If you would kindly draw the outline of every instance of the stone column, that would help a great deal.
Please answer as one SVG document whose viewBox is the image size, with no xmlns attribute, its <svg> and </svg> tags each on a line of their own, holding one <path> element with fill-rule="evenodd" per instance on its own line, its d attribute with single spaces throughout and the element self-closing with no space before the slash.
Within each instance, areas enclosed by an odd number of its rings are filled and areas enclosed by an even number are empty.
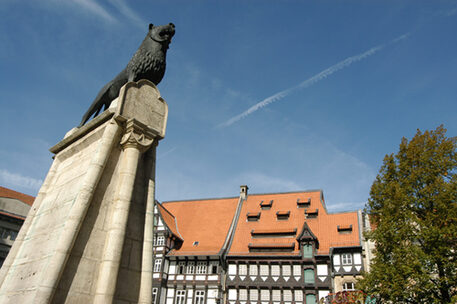
<svg viewBox="0 0 457 304">
<path fill-rule="evenodd" d="M 147 127 L 134 119 L 130 119 L 126 125 L 126 132 L 122 138 L 121 143 L 123 150 L 123 154 L 120 166 L 118 187 L 114 202 L 113 212 L 109 226 L 98 277 L 96 292 L 94 302 L 102 304 L 108 303 L 112 303 L 116 285 L 124 243 L 127 226 L 128 217 L 134 191 L 135 180 L 140 159 L 141 154 L 150 148 L 154 140 L 154 135 L 149 133 Z"/>
<path fill-rule="evenodd" d="M 145 217 L 144 236 L 143 245 L 142 264 L 141 281 L 139 297 L 139 304 L 148 304 L 152 303 L 152 296 L 153 262 L 153 225 L 155 193 L 155 182 L 156 148 L 159 141 L 155 141 L 152 148 L 146 153 L 146 167 L 150 170 L 150 174 L 148 184 L 148 193 L 146 203 Z"/>
</svg>

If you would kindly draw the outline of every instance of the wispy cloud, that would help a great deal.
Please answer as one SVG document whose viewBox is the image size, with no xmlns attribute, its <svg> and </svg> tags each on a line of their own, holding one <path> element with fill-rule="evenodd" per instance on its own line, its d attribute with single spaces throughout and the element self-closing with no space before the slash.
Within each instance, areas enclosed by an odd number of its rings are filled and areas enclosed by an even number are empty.
<svg viewBox="0 0 457 304">
<path fill-rule="evenodd" d="M 178 148 L 174 147 L 170 149 L 169 150 L 164 152 L 164 153 L 159 154 L 157 157 L 157 159 L 161 159 L 174 152 L 174 151 Z"/>
<path fill-rule="evenodd" d="M 410 33 L 407 33 L 392 40 L 392 41 L 374 47 L 362 53 L 347 58 L 309 78 L 297 85 L 277 93 L 261 101 L 242 113 L 231 118 L 225 122 L 216 127 L 227 127 L 260 109 L 274 102 L 276 102 L 284 98 L 297 90 L 309 87 L 320 81 L 325 79 L 336 72 L 349 66 L 354 63 L 362 60 L 378 52 L 390 44 L 398 42 L 408 37 Z"/>
<path fill-rule="evenodd" d="M 124 0 L 110 0 L 110 3 L 114 6 L 125 16 L 131 20 L 134 24 L 140 28 L 146 28 L 146 23 L 135 11 L 130 8 Z"/>
<path fill-rule="evenodd" d="M 31 177 L 23 176 L 19 174 L 10 172 L 4 169 L 0 169 L 0 180 L 2 184 L 7 184 L 9 185 L 22 187 L 35 190 L 38 190 L 41 186 L 43 182 L 41 179 L 36 179 Z"/>
<path fill-rule="evenodd" d="M 89 0 L 72 0 L 72 2 L 78 5 L 82 8 L 100 17 L 109 22 L 117 22 L 117 20 L 106 10 L 95 1 Z"/>
</svg>

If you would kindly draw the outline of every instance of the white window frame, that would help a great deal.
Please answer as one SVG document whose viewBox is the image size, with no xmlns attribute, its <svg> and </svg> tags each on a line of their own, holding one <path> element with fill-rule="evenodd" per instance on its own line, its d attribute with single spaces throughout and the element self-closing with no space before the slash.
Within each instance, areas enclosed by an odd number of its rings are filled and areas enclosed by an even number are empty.
<svg viewBox="0 0 457 304">
<path fill-rule="evenodd" d="M 286 302 L 292 302 L 292 290 L 288 289 L 284 289 L 283 292 L 283 301 Z"/>
<path fill-rule="evenodd" d="M 194 274 L 195 272 L 195 266 L 194 262 L 188 262 L 186 269 L 186 274 Z"/>
<path fill-rule="evenodd" d="M 204 304 L 205 302 L 205 291 L 203 290 L 196 290 L 195 292 L 195 296 L 194 303 L 197 304 Z"/>
<path fill-rule="evenodd" d="M 210 262 L 209 265 L 208 273 L 211 274 L 217 274 L 218 272 L 218 263 L 216 262 Z M 213 271 L 214 270 L 216 271 Z"/>
<path fill-rule="evenodd" d="M 261 264 L 260 267 L 260 276 L 269 276 L 269 265 Z"/>
<path fill-rule="evenodd" d="M 272 292 L 272 297 L 271 297 L 273 302 L 281 302 L 281 290 L 279 289 L 273 289 Z"/>
<path fill-rule="evenodd" d="M 258 289 L 250 289 L 249 292 L 249 300 L 252 302 L 257 302 L 259 299 L 259 293 Z"/>
<path fill-rule="evenodd" d="M 242 288 L 238 290 L 238 300 L 243 301 L 247 301 L 248 295 L 247 290 L 246 288 Z"/>
<path fill-rule="evenodd" d="M 282 265 L 282 275 L 285 276 L 291 276 L 291 265 Z"/>
<path fill-rule="evenodd" d="M 196 270 L 196 274 L 206 274 L 207 272 L 207 266 L 206 262 L 197 262 Z"/>
<path fill-rule="evenodd" d="M 258 266 L 255 264 L 250 264 L 249 267 L 249 275 L 252 276 L 257 276 L 258 274 Z"/>
<path fill-rule="evenodd" d="M 154 272 L 160 272 L 162 263 L 162 259 L 155 259 L 154 264 Z"/>
<path fill-rule="evenodd" d="M 178 290 L 176 291 L 175 300 L 175 304 L 185 304 L 186 302 L 186 290 Z"/>
<path fill-rule="evenodd" d="M 157 246 L 164 246 L 165 244 L 165 237 L 162 235 L 157 235 L 154 239 L 154 244 L 152 245 Z"/>
<path fill-rule="evenodd" d="M 303 290 L 294 290 L 294 297 L 295 302 L 303 302 Z"/>
<path fill-rule="evenodd" d="M 270 301 L 270 290 L 266 289 L 261 289 L 260 292 L 260 300 L 263 301 Z"/>
<path fill-rule="evenodd" d="M 271 265 L 271 276 L 280 276 L 280 265 Z"/>
<path fill-rule="evenodd" d="M 152 288 L 152 304 L 156 304 L 158 292 L 158 288 Z"/>
<path fill-rule="evenodd" d="M 181 275 L 186 273 L 186 265 L 185 261 L 179 261 L 177 265 L 177 269 L 176 273 Z M 183 269 L 182 270 L 182 271 L 179 270 Z"/>
<path fill-rule="evenodd" d="M 354 291 L 355 289 L 355 283 L 353 282 L 344 282 L 342 285 L 342 290 L 345 291 Z M 351 288 L 347 285 L 351 284 L 352 286 L 352 288 Z"/>
<path fill-rule="evenodd" d="M 352 265 L 352 254 L 350 253 L 343 253 L 341 256 L 342 261 L 342 265 Z"/>
<path fill-rule="evenodd" d="M 238 267 L 238 275 L 245 276 L 247 275 L 247 265 L 245 264 L 239 264 Z"/>
<path fill-rule="evenodd" d="M 295 264 L 294 266 L 293 264 L 293 275 L 296 276 L 301 276 L 302 269 L 301 265 L 299 265 Z"/>
</svg>

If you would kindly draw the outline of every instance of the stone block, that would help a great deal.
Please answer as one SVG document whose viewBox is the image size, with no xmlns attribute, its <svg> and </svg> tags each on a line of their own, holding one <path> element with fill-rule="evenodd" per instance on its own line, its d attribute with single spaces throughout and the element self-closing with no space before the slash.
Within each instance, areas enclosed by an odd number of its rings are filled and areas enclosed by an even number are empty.
<svg viewBox="0 0 457 304">
<path fill-rule="evenodd" d="M 5 262 L 8 267 L 0 278 L 0 303 L 85 303 L 138 303 L 140 286 L 150 286 L 152 281 L 141 282 L 141 272 L 151 273 L 153 269 L 143 269 L 142 260 L 146 204 L 149 180 L 155 161 L 141 155 L 149 149 L 155 149 L 155 141 L 162 139 L 165 135 L 168 107 L 155 86 L 150 82 L 141 80 L 137 83 L 128 83 L 121 91 L 117 106 L 113 106 L 84 126 L 68 132 L 63 140 L 50 149 L 56 156 L 45 186 L 40 190 L 41 204 L 29 219 L 30 223 L 22 242 L 15 242 L 12 249 L 16 253 Z M 150 297 L 151 288 L 147 287 L 146 291 Z"/>
</svg>

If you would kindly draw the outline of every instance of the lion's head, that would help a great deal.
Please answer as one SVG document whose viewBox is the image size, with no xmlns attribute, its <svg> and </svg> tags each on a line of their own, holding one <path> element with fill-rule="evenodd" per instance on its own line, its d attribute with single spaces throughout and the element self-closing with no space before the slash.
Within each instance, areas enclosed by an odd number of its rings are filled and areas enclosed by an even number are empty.
<svg viewBox="0 0 457 304">
<path fill-rule="evenodd" d="M 172 23 L 167 24 L 169 25 L 155 26 L 153 24 L 149 24 L 149 31 L 148 35 L 155 41 L 159 43 L 160 43 L 168 48 L 169 43 L 170 44 L 171 40 L 175 33 L 175 25 Z"/>
</svg>

